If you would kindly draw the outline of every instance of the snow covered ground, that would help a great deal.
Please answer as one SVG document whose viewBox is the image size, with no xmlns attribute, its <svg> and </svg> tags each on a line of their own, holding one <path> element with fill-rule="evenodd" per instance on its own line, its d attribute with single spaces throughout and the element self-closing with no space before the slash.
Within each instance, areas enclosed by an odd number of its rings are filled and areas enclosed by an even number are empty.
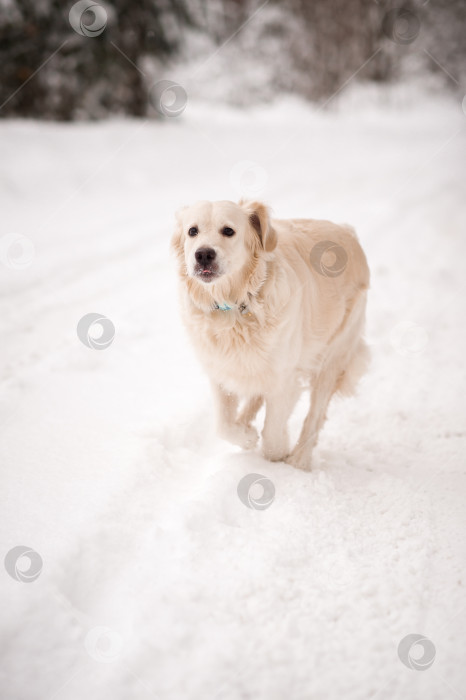
<svg viewBox="0 0 466 700">
<path fill-rule="evenodd" d="M 284 700 L 444 700 L 465 698 L 465 486 L 464 313 L 465 309 L 464 158 L 466 117 L 459 102 L 406 96 L 397 103 L 378 101 L 370 108 L 353 98 L 326 114 L 291 100 L 245 113 L 212 106 L 189 105 L 182 117 L 164 123 L 123 121 L 74 125 L 11 121 L 0 123 L 2 215 L 0 254 L 1 399 L 0 412 L 2 489 L 1 556 L 20 544 L 38 552 L 44 567 L 34 582 L 18 582 L 29 562 L 24 557 L 2 574 L 1 695 L 9 700 Z M 334 401 L 309 474 L 264 461 L 258 453 L 244 453 L 214 437 L 208 383 L 198 367 L 178 318 L 174 267 L 168 249 L 174 210 L 199 198 L 237 198 L 240 193 L 264 199 L 279 217 L 318 217 L 353 223 L 366 250 L 372 273 L 367 332 L 374 359 L 356 398 Z M 109 318 L 115 328 L 114 341 L 103 351 L 87 347 L 77 338 L 77 321 L 93 311 Z M 408 668 L 398 657 L 399 642 L 411 633 L 425 636 L 435 646 L 435 660 L 425 671 Z M 267 509 L 247 508 L 237 495 L 238 482 L 252 472 L 272 481 L 276 497 Z M 423 654 L 418 645 L 411 650 L 411 665 Z M 423 663 L 433 661 L 429 643 Z M 303 410 L 291 420 L 294 433 Z"/>
</svg>

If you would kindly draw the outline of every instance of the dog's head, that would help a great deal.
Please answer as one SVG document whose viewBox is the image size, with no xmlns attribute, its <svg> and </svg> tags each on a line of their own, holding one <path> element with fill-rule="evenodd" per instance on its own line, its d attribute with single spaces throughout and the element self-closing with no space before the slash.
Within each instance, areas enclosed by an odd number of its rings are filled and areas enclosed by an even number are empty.
<svg viewBox="0 0 466 700">
<path fill-rule="evenodd" d="M 248 202 L 242 201 L 238 204 L 230 201 L 221 201 L 213 202 L 203 201 L 180 210 L 177 215 L 177 226 L 172 241 L 172 245 L 187 276 L 206 286 L 228 277 L 232 279 L 250 265 L 251 259 L 256 258 L 262 253 L 274 251 L 277 241 L 275 231 L 271 225 L 268 211 L 265 205 L 257 202 Z"/>
</svg>

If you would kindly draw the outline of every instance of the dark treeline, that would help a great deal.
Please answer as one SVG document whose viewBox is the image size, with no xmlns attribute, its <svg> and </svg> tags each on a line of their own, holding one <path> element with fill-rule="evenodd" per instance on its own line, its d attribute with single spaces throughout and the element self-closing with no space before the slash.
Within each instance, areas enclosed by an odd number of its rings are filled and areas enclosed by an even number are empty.
<svg viewBox="0 0 466 700">
<path fill-rule="evenodd" d="M 190 37 L 204 38 L 206 56 L 235 34 L 225 50 L 237 52 L 244 64 L 245 57 L 251 66 L 267 66 L 266 86 L 259 80 L 247 99 L 265 99 L 278 92 L 287 91 L 315 100 L 325 101 L 371 57 L 367 64 L 358 74 L 361 79 L 382 82 L 397 80 L 411 64 L 418 70 L 438 72 L 452 88 L 460 88 L 464 77 L 465 55 L 466 2 L 462 0 L 413 0 L 405 4 L 371 0 L 271 0 L 267 3 L 254 0 L 110 0 L 100 3 L 82 0 L 76 3 L 53 0 L 0 0 L 0 117 L 26 116 L 63 120 L 101 118 L 111 114 L 146 115 L 150 108 L 147 79 L 142 68 L 152 61 L 159 68 L 181 60 L 189 61 Z M 227 70 L 222 78 L 229 82 Z"/>
</svg>

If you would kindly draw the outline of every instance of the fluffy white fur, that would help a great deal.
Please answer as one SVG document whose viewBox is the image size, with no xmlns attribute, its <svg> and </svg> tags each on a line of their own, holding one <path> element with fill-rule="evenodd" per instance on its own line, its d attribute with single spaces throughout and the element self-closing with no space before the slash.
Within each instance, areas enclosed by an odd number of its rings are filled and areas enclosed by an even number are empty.
<svg viewBox="0 0 466 700">
<path fill-rule="evenodd" d="M 354 232 L 349 226 L 311 219 L 271 220 L 266 206 L 260 202 L 198 202 L 179 211 L 172 244 L 178 260 L 183 318 L 197 353 L 210 379 L 217 408 L 218 429 L 221 436 L 246 449 L 255 447 L 259 437 L 253 421 L 264 400 L 266 408 L 262 439 L 262 454 L 271 461 L 283 460 L 302 469 L 310 469 L 312 451 L 326 417 L 328 403 L 335 392 L 351 394 L 368 361 L 368 350 L 363 338 L 366 298 L 369 281 L 369 271 L 365 257 Z M 298 442 L 290 450 L 287 426 L 288 419 L 302 391 L 307 388 L 311 389 L 311 402 Z M 196 253 L 201 247 L 215 251 L 215 273 L 205 280 L 196 268 Z M 234 235 L 224 235 L 225 226 L 234 231 Z M 215 308 L 225 304 L 232 306 L 230 310 Z M 198 231 L 196 235 L 188 235 L 189 229 Z"/>
</svg>

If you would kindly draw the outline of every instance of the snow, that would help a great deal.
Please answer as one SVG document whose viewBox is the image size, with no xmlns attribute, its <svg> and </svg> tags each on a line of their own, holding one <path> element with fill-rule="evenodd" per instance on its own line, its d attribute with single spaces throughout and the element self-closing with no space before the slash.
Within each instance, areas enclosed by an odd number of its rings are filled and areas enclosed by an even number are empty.
<svg viewBox="0 0 466 700">
<path fill-rule="evenodd" d="M 8 700 L 118 700 L 156 698 L 163 700 L 283 700 L 461 698 L 466 682 L 461 651 L 464 635 L 465 527 L 464 414 L 464 199 L 462 188 L 465 113 L 452 97 L 404 96 L 398 103 L 364 102 L 364 95 L 354 93 L 328 113 L 289 99 L 245 112 L 194 103 L 176 120 L 61 125 L 23 121 L 2 121 L 0 183 L 3 194 L 0 274 L 2 354 L 0 417 L 3 503 L 0 534 L 3 556 L 15 546 L 25 545 L 40 553 L 44 567 L 35 582 L 23 583 L 4 571 L 0 579 L 2 598 L 1 685 Z M 208 383 L 198 365 L 179 321 L 174 264 L 168 250 L 175 209 L 198 199 L 236 198 L 251 189 L 280 216 L 327 218 L 355 225 L 372 270 L 367 333 L 374 361 L 355 398 L 334 401 L 309 474 L 263 460 L 259 453 L 245 453 L 215 437 Z M 115 338 L 105 350 L 93 350 L 77 339 L 77 322 L 88 313 L 101 313 L 115 325 Z M 425 672 L 407 668 L 397 656 L 400 640 L 418 632 L 434 642 L 435 661 Z M 271 479 L 276 493 L 272 504 L 262 511 L 246 507 L 236 492 L 241 479 L 252 472 Z M 24 266 L 20 265 L 13 236 L 26 236 Z M 303 416 L 304 403 L 291 423 L 295 435 Z"/>
</svg>

